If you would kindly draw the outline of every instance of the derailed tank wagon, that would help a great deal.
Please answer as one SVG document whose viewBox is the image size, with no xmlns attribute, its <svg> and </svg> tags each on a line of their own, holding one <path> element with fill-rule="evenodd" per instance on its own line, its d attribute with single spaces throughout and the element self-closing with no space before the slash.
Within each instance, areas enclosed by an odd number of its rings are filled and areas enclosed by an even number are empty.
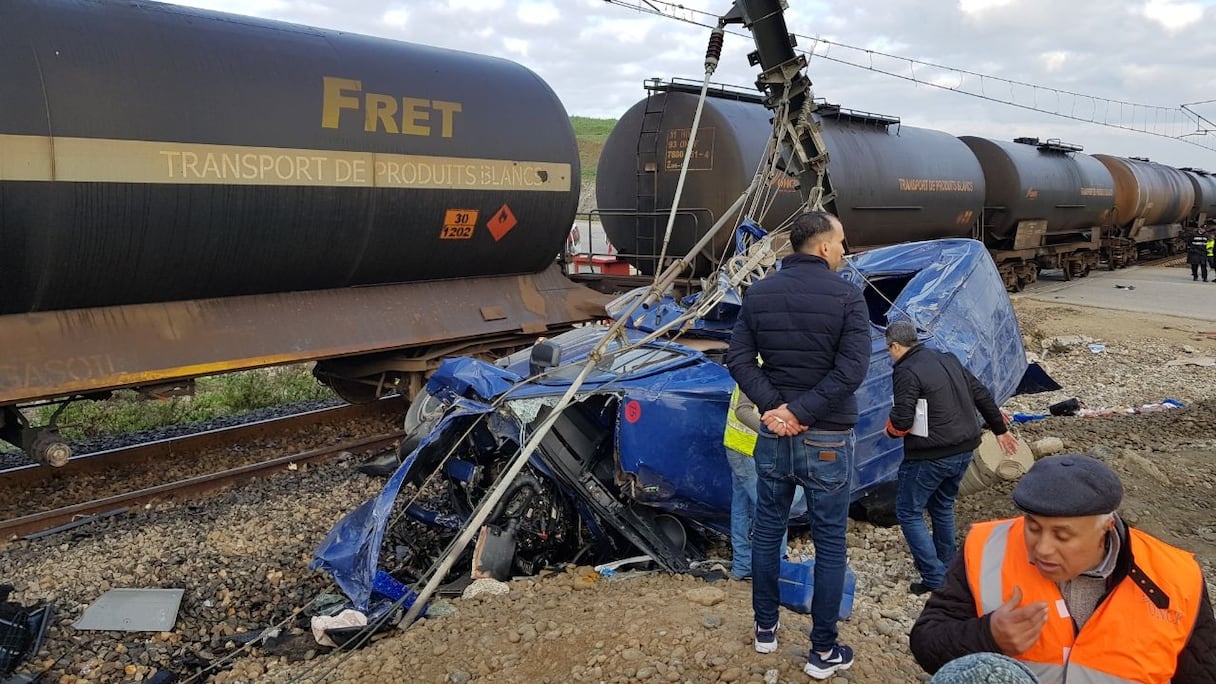
<svg viewBox="0 0 1216 684">
<path fill-rule="evenodd" d="M 550 87 L 522 65 L 485 56 L 149 2 L 90 0 L 10 0 L 0 4 L 0 265 L 5 281 L 0 313 L 0 437 L 45 454 L 46 433 L 31 429 L 17 405 L 120 388 L 170 383 L 197 375 L 317 359 L 317 376 L 351 399 L 369 399 L 401 385 L 415 389 L 441 355 L 508 350 L 596 315 L 595 295 L 565 279 L 553 262 L 573 221 L 578 199 L 579 155 L 567 112 Z"/>
</svg>

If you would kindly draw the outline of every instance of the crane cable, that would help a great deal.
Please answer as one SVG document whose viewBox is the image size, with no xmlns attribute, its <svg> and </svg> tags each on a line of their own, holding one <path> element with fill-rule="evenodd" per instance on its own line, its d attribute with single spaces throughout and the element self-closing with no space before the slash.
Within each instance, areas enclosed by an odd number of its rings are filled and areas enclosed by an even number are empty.
<svg viewBox="0 0 1216 684">
<path fill-rule="evenodd" d="M 691 158 L 694 152 L 694 147 L 711 78 L 719 62 L 724 41 L 724 29 L 720 24 L 711 31 L 704 63 L 704 76 L 698 101 L 684 155 L 665 231 L 662 245 L 655 271 L 657 280 L 665 261 L 676 218 L 677 210 L 682 194 Z"/>
</svg>

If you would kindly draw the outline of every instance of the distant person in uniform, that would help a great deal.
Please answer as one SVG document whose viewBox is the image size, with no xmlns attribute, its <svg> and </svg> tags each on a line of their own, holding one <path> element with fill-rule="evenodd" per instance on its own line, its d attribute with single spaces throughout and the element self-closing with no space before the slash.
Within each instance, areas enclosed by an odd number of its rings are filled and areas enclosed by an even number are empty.
<svg viewBox="0 0 1216 684">
<path fill-rule="evenodd" d="M 903 439 L 903 459 L 899 467 L 895 513 L 922 581 L 910 584 L 909 592 L 920 595 L 939 588 L 944 584 L 946 572 L 956 553 L 954 507 L 960 484 L 981 441 L 982 427 L 976 416 L 977 409 L 994 433 L 1001 448 L 1009 454 L 1016 453 L 1017 443 L 1006 427 L 1003 415 L 988 390 L 953 354 L 928 348 L 920 343 L 915 326 L 906 319 L 889 323 L 885 334 L 888 350 L 893 360 L 893 404 L 886 427 L 887 436 Z M 917 405 L 922 399 L 925 410 L 924 435 L 913 434 Z M 924 518 L 926 510 L 932 522 L 931 536 Z"/>
<path fill-rule="evenodd" d="M 758 476 L 756 516 L 753 535 L 752 584 L 755 651 L 768 654 L 778 650 L 780 540 L 788 524 L 788 514 L 797 484 L 802 485 L 807 500 L 815 558 L 811 645 L 803 673 L 822 680 L 853 665 L 853 650 L 838 641 L 839 609 L 845 585 L 847 515 L 851 500 L 858 407 L 854 394 L 864 379 L 870 364 L 871 342 L 868 312 L 861 290 L 834 272 L 844 264 L 844 228 L 836 216 L 812 210 L 793 219 L 789 242 L 794 253 L 782 259 L 782 268 L 748 288 L 735 325 L 726 361 L 734 380 L 760 410 L 763 426 L 753 453 Z"/>
<path fill-rule="evenodd" d="M 1201 232 L 1197 232 L 1192 237 L 1188 245 L 1187 252 L 1187 259 L 1191 269 L 1193 281 L 1198 281 L 1201 273 L 1204 282 L 1208 281 L 1208 256 L 1207 237 L 1205 233 Z"/>
<path fill-rule="evenodd" d="M 1206 254 L 1208 265 L 1213 273 L 1213 282 L 1216 282 L 1216 252 L 1216 229 L 1209 227 L 1206 232 Z"/>
<path fill-rule="evenodd" d="M 1105 463 L 1086 455 L 1069 454 L 1044 458 L 1035 463 L 1013 490 L 1013 503 L 1025 513 L 1020 517 L 975 524 L 967 535 L 963 552 L 950 569 L 943 589 L 932 594 L 910 633 L 910 649 L 921 667 L 933 674 L 950 661 L 972 653 L 999 653 L 1019 660 L 1044 683 L 1083 682 L 1093 683 L 1208 684 L 1216 681 L 1216 623 L 1202 570 L 1193 555 L 1128 526 L 1116 512 L 1124 492 L 1119 478 Z"/>
</svg>

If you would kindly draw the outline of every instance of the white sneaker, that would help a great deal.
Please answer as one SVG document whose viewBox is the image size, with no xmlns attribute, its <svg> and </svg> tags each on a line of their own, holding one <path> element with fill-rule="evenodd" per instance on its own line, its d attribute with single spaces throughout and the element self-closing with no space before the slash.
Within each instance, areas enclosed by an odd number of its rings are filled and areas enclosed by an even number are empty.
<svg viewBox="0 0 1216 684">
<path fill-rule="evenodd" d="M 754 623 L 754 648 L 757 653 L 766 654 L 775 652 L 778 648 L 778 642 L 776 637 L 776 633 L 780 626 L 779 621 L 775 626 L 769 629 L 763 629 L 759 627 L 758 623 Z"/>
</svg>

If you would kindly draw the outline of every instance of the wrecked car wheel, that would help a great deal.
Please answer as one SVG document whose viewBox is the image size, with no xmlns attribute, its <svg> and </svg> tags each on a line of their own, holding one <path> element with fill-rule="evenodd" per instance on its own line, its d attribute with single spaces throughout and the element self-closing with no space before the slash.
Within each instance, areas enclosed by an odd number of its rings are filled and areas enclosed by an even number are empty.
<svg viewBox="0 0 1216 684">
<path fill-rule="evenodd" d="M 424 424 L 431 424 L 443 414 L 444 404 L 438 399 L 428 393 L 424 390 L 418 393 L 411 402 L 405 414 L 403 429 L 408 433 L 419 432 L 418 428 Z"/>
</svg>

